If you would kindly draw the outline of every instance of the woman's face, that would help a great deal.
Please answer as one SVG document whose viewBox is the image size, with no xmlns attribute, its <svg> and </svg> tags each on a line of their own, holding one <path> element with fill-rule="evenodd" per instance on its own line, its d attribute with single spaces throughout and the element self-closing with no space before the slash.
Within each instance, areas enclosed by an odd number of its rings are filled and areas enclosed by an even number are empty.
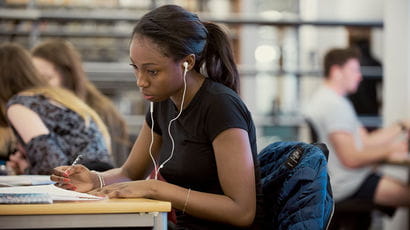
<svg viewBox="0 0 410 230">
<path fill-rule="evenodd" d="M 59 72 L 57 71 L 52 63 L 42 58 L 37 57 L 33 57 L 33 62 L 36 68 L 39 72 L 48 82 L 51 86 L 57 86 L 62 87 L 62 78 Z"/>
<path fill-rule="evenodd" d="M 183 86 L 183 70 L 182 63 L 176 62 L 171 58 L 164 56 L 161 52 L 158 46 L 149 39 L 141 36 L 137 36 L 132 41 L 130 45 L 130 54 L 131 64 L 134 69 L 134 74 L 139 88 L 145 99 L 150 101 L 157 102 L 165 100 L 171 97 L 177 97 L 181 94 Z"/>
</svg>

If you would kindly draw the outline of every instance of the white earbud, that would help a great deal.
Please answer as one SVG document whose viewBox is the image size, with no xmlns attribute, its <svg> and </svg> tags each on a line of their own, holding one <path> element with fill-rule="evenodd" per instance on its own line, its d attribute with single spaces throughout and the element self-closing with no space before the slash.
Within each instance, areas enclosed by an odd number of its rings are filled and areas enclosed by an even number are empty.
<svg viewBox="0 0 410 230">
<path fill-rule="evenodd" d="M 183 65 L 185 69 L 186 72 L 188 69 L 188 63 L 186 60 L 183 64 Z"/>
</svg>

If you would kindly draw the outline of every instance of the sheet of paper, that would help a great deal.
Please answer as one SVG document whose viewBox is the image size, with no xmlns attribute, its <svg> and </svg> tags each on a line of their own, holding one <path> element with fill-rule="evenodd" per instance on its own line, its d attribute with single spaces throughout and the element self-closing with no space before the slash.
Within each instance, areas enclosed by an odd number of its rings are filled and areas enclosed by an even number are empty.
<svg viewBox="0 0 410 230">
<path fill-rule="evenodd" d="M 55 186 L 51 184 L 51 185 L 26 186 L 22 186 L 4 187 L 0 188 L 0 193 L 12 193 L 16 194 L 31 193 L 45 193 L 51 196 L 52 200 L 55 201 L 69 201 L 92 200 L 98 200 L 107 199 L 105 198 L 91 195 L 86 193 L 82 193 L 69 190 L 62 189 Z"/>
<path fill-rule="evenodd" d="M 0 188 L 2 186 L 1 185 L 6 186 L 17 186 L 22 185 L 20 186 L 27 185 L 37 185 L 54 184 L 54 182 L 50 180 L 50 176 L 48 175 L 17 175 L 13 176 L 0 176 Z"/>
</svg>

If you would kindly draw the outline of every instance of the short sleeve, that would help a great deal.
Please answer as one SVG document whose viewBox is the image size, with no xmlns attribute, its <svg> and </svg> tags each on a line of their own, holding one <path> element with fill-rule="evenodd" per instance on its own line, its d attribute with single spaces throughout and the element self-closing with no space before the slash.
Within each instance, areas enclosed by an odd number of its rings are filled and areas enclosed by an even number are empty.
<svg viewBox="0 0 410 230">
<path fill-rule="evenodd" d="M 216 137 L 218 135 L 225 130 L 232 128 L 238 128 L 243 129 L 249 132 L 249 126 L 248 124 L 251 119 L 250 114 L 244 104 L 240 99 L 229 94 L 223 94 L 223 95 L 215 99 L 209 107 L 207 116 L 208 120 L 206 127 L 205 128 L 212 142 Z"/>
<path fill-rule="evenodd" d="M 65 165 L 69 163 L 66 154 L 59 148 L 55 138 L 54 134 L 50 133 L 50 134 L 38 136 L 30 140 L 26 147 L 27 155 L 31 164 L 31 168 L 29 169 L 31 174 L 46 174 L 46 175 L 51 173 L 53 168 L 61 165 Z"/>
<path fill-rule="evenodd" d="M 11 106 L 12 105 L 19 104 L 29 108 L 37 113 L 39 113 L 39 112 L 41 108 L 41 104 L 40 106 L 41 101 L 45 100 L 46 99 L 42 96 L 40 95 L 30 96 L 16 95 L 11 98 L 10 99 L 7 104 L 7 108 Z"/>
<path fill-rule="evenodd" d="M 330 133 L 338 131 L 343 131 L 351 133 L 354 133 L 358 122 L 354 112 L 352 106 L 346 102 L 347 103 L 341 103 L 345 101 L 338 101 L 337 103 L 333 103 L 327 106 L 327 111 L 325 111 L 326 115 L 323 118 L 323 123 L 326 129 Z"/>
</svg>

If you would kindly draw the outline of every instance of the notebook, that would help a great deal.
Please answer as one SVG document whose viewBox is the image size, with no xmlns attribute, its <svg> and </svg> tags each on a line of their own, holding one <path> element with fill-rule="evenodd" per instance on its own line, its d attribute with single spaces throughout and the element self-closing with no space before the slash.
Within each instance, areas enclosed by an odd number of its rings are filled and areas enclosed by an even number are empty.
<svg viewBox="0 0 410 230">
<path fill-rule="evenodd" d="M 0 176 L 0 187 L 14 186 L 33 185 L 54 184 L 54 182 L 50 180 L 50 176 L 48 175 L 14 175 L 10 176 Z"/>
<path fill-rule="evenodd" d="M 3 187 L 0 188 L 0 203 L 6 203 L 4 202 L 12 203 L 13 200 L 16 203 L 40 203 L 41 200 L 44 203 L 50 203 L 49 200 L 50 198 L 52 202 L 61 201 L 83 201 L 102 200 L 107 198 L 91 195 L 86 193 L 82 193 L 69 190 L 61 189 L 51 184 L 49 185 L 25 186 Z"/>
</svg>

